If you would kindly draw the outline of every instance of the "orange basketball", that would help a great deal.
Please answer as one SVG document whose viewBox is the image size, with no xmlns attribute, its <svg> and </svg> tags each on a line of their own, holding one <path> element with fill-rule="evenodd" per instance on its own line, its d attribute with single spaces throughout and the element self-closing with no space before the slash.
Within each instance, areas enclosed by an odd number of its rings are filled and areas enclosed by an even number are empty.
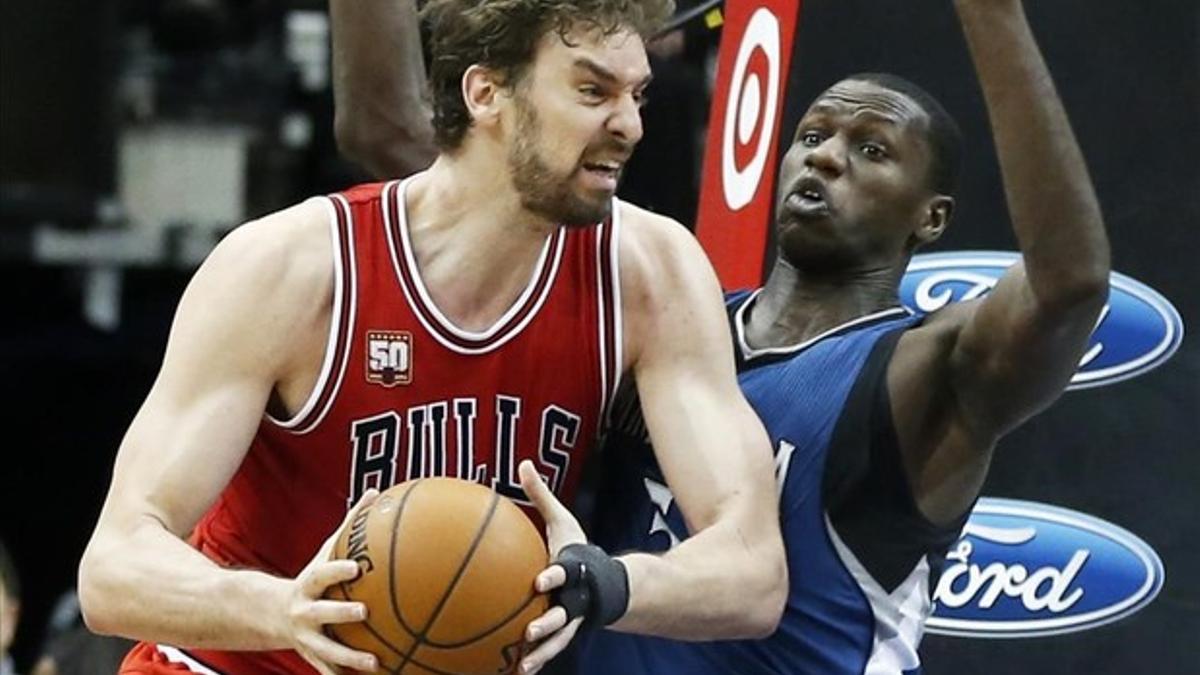
<svg viewBox="0 0 1200 675">
<path fill-rule="evenodd" d="M 329 625 L 330 634 L 345 645 L 377 655 L 382 673 L 492 675 L 514 672 L 527 647 L 522 636 L 527 624 L 547 609 L 547 599 L 533 590 L 534 577 L 547 566 L 548 554 L 538 530 L 516 504 L 481 485 L 451 478 L 429 478 L 407 482 L 388 489 L 350 522 L 337 538 L 333 556 L 357 561 L 362 572 L 356 580 L 329 588 L 327 598 L 361 601 L 369 608 L 366 622 Z"/>
</svg>

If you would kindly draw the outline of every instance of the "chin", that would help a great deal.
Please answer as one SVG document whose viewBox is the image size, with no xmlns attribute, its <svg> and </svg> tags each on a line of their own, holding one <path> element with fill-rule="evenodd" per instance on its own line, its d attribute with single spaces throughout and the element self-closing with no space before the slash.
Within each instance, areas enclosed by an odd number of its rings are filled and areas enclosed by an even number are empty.
<svg viewBox="0 0 1200 675">
<path fill-rule="evenodd" d="M 828 237 L 818 236 L 810 230 L 805 232 L 803 224 L 791 224 L 788 228 L 780 232 L 779 251 L 787 262 L 798 269 L 816 273 L 831 273 L 855 267 L 856 257 L 843 242 Z"/>
<path fill-rule="evenodd" d="M 571 198 L 559 200 L 555 203 L 541 206 L 529 205 L 530 209 L 550 221 L 563 226 L 577 228 L 592 226 L 607 219 L 611 212 L 611 199 L 596 200 L 582 199 L 572 196 Z"/>
<path fill-rule="evenodd" d="M 578 227 L 593 225 L 606 220 L 611 215 L 614 193 L 606 190 L 601 191 L 587 191 L 583 194 L 576 193 L 565 204 L 561 205 L 561 216 L 557 219 L 564 225 Z"/>
<path fill-rule="evenodd" d="M 611 213 L 611 209 L 607 203 L 602 207 L 598 207 L 583 209 L 573 209 L 563 214 L 563 216 L 557 219 L 560 224 L 567 227 L 572 227 L 579 228 L 592 226 L 602 222 L 608 219 Z"/>
</svg>

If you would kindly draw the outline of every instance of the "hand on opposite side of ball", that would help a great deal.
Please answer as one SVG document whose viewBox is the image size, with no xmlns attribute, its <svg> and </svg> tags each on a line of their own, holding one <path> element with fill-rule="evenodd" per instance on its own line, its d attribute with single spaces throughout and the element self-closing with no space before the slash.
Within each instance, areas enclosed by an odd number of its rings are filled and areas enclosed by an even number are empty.
<svg viewBox="0 0 1200 675">
<path fill-rule="evenodd" d="M 347 514 L 344 521 L 325 542 L 310 562 L 290 584 L 290 592 L 285 605 L 285 637 L 295 651 L 322 675 L 338 675 L 337 666 L 349 667 L 359 671 L 374 672 L 378 666 L 377 658 L 369 653 L 350 649 L 327 636 L 322 628 L 327 624 L 360 622 L 367 618 L 367 610 L 363 603 L 331 600 L 322 597 L 328 587 L 355 579 L 360 571 L 357 562 L 331 558 L 338 535 L 352 520 L 359 511 L 373 503 L 380 493 L 373 489 L 367 491 L 359 501 Z"/>
<path fill-rule="evenodd" d="M 552 560 L 556 558 L 563 547 L 575 543 L 586 543 L 586 536 L 577 519 L 556 497 L 538 474 L 529 460 L 520 463 L 518 470 L 522 488 L 539 512 L 545 521 L 549 555 Z M 531 675 L 537 672 L 552 658 L 566 648 L 582 623 L 582 616 L 568 622 L 566 611 L 557 604 L 529 624 L 526 630 L 526 639 L 531 643 L 541 641 L 535 649 L 522 660 L 519 671 L 524 675 Z M 535 580 L 535 587 L 538 592 L 547 593 L 563 585 L 566 580 L 566 573 L 561 565 L 554 564 L 542 571 Z"/>
</svg>

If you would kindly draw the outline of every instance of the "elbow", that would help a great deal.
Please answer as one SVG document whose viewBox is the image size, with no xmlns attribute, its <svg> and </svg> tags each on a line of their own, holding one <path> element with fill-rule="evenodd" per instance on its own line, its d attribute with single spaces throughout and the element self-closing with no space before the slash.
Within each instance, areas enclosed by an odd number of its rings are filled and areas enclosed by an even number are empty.
<svg viewBox="0 0 1200 675">
<path fill-rule="evenodd" d="M 1109 251 L 1105 241 L 1090 249 L 1090 254 L 1081 256 L 1069 265 L 1058 264 L 1049 274 L 1045 270 L 1035 278 L 1031 271 L 1030 277 L 1039 305 L 1051 316 L 1061 316 L 1065 314 L 1080 315 L 1100 312 L 1108 298 L 1111 268 Z"/>
<path fill-rule="evenodd" d="M 1106 237 L 1101 237 L 1085 260 L 1067 282 L 1068 295 L 1081 303 L 1102 307 L 1108 298 L 1111 272 L 1111 252 Z M 1103 233 L 1103 225 L 1099 226 Z"/>
<path fill-rule="evenodd" d="M 736 577 L 731 579 L 731 586 L 736 588 L 737 602 L 731 607 L 733 614 L 725 619 L 726 632 L 719 639 L 763 639 L 775 633 L 784 614 L 789 590 L 788 569 L 781 542 L 777 549 L 769 552 L 759 550 L 737 565 L 729 566 L 740 570 Z M 755 598 L 754 602 L 746 602 L 745 598 Z"/>
<path fill-rule="evenodd" d="M 437 154 L 432 139 L 432 130 L 426 122 L 403 126 L 375 124 L 347 115 L 335 114 L 335 139 L 339 153 L 348 160 L 360 166 L 377 179 L 405 176 L 428 167 Z"/>
<path fill-rule="evenodd" d="M 1043 303 L 1052 316 L 1072 315 L 1077 316 L 1090 315 L 1098 315 L 1108 300 L 1109 292 L 1109 268 L 1107 264 L 1099 265 L 1093 270 L 1081 270 L 1069 277 L 1060 279 L 1054 287 L 1051 296 L 1043 299 Z"/>
<path fill-rule="evenodd" d="M 753 616 L 749 617 L 746 627 L 747 639 L 763 639 L 775 633 L 779 625 L 786 607 L 789 587 L 788 574 L 786 562 L 781 552 L 777 559 L 772 559 L 759 582 L 760 589 L 756 596 L 761 600 L 755 604 L 756 608 Z"/>
<path fill-rule="evenodd" d="M 84 625 L 93 633 L 100 635 L 108 635 L 113 633 L 109 626 L 109 617 L 104 614 L 104 602 L 101 596 L 100 585 L 97 578 L 98 572 L 88 555 L 84 555 L 83 560 L 79 564 L 78 594 L 79 598 L 79 614 L 83 616 Z"/>
<path fill-rule="evenodd" d="M 776 632 L 782 618 L 786 593 L 772 594 L 770 599 L 765 598 L 759 603 L 754 615 L 746 618 L 734 639 L 759 640 L 768 638 Z"/>
<path fill-rule="evenodd" d="M 77 592 L 81 615 L 88 630 L 99 635 L 110 635 L 114 634 L 113 619 L 106 609 L 111 605 L 104 599 L 104 588 L 102 564 L 97 559 L 97 555 L 89 549 L 80 562 L 77 581 Z"/>
<path fill-rule="evenodd" d="M 362 126 L 357 120 L 338 111 L 335 115 L 334 131 L 336 146 L 342 157 L 375 173 L 371 156 L 371 144 L 368 140 Z"/>
</svg>

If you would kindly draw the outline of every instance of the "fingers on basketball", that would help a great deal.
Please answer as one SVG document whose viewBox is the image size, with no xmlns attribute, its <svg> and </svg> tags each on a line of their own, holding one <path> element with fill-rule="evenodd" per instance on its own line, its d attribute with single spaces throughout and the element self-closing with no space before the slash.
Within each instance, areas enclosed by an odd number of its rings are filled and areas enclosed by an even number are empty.
<svg viewBox="0 0 1200 675">
<path fill-rule="evenodd" d="M 331 585 L 325 595 L 332 601 L 360 601 L 369 609 L 366 621 L 330 624 L 325 627 L 330 636 L 347 647 L 376 654 L 383 672 L 418 675 L 440 672 L 469 673 L 515 673 L 530 648 L 525 639 L 526 626 L 546 611 L 548 600 L 534 589 L 535 576 L 548 565 L 546 546 L 536 527 L 516 505 L 486 487 L 456 479 L 432 478 L 401 484 L 380 495 L 364 518 L 350 520 L 335 542 L 334 557 L 352 559 L 362 572 L 356 578 Z"/>
</svg>

